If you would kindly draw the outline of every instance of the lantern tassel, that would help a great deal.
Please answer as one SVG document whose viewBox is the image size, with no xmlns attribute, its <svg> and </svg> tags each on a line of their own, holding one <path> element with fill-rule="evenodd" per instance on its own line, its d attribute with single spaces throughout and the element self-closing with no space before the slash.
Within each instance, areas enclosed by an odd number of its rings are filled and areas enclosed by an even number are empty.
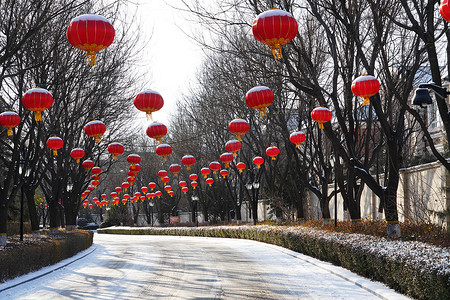
<svg viewBox="0 0 450 300">
<path fill-rule="evenodd" d="M 264 108 L 260 108 L 259 111 L 261 117 L 267 117 L 267 114 L 265 108 L 263 107 Z"/>
<path fill-rule="evenodd" d="M 167 161 L 167 156 L 163 156 L 163 160 L 166 161 Z"/>
<path fill-rule="evenodd" d="M 99 137 L 100 136 L 96 136 L 95 138 L 95 142 L 98 143 L 102 142 L 101 141 Z"/>
<path fill-rule="evenodd" d="M 272 160 L 276 160 L 276 157 L 272 157 Z"/>
<path fill-rule="evenodd" d="M 116 160 L 118 160 L 118 155 L 113 155 L 114 160 L 118 161 Z"/>
<path fill-rule="evenodd" d="M 7 132 L 7 136 L 12 136 L 13 134 L 13 132 L 12 128 L 8 128 Z"/>
<path fill-rule="evenodd" d="M 243 141 L 241 137 L 241 135 L 237 135 L 237 139 L 240 141 Z"/>
<path fill-rule="evenodd" d="M 76 162 L 79 163 L 80 161 L 79 157 L 78 159 L 77 157 Z"/>
<path fill-rule="evenodd" d="M 243 173 L 243 170 L 241 169 L 238 171 L 241 173 Z"/>
<path fill-rule="evenodd" d="M 147 121 L 152 121 L 153 123 L 152 113 L 150 112 L 148 112 L 146 113 Z"/>
<path fill-rule="evenodd" d="M 237 157 L 237 152 L 233 152 L 233 156 L 236 157 Z"/>
<path fill-rule="evenodd" d="M 281 45 L 279 44 L 273 44 L 275 45 L 271 45 L 270 48 L 275 60 L 281 59 L 282 58 L 282 54 Z"/>
<path fill-rule="evenodd" d="M 362 105 L 365 106 L 366 105 L 370 105 L 370 98 L 368 97 L 364 97 L 364 99 Z"/>
<path fill-rule="evenodd" d="M 229 163 L 226 163 L 225 166 L 227 169 L 229 167 Z"/>
<path fill-rule="evenodd" d="M 260 169 L 260 165 L 257 165 L 257 169 Z"/>
<path fill-rule="evenodd" d="M 88 60 L 88 64 L 91 66 L 97 65 L 96 64 L 96 52 L 94 51 L 87 51 L 86 54 L 86 56 Z"/>
<path fill-rule="evenodd" d="M 187 170 L 191 170 L 191 166 L 187 166 Z"/>
<path fill-rule="evenodd" d="M 34 115 L 35 117 L 35 121 L 37 122 L 42 121 L 42 116 L 40 111 L 35 111 Z"/>
<path fill-rule="evenodd" d="M 53 149 L 53 155 L 56 156 L 57 156 L 57 149 Z"/>
<path fill-rule="evenodd" d="M 319 124 L 319 129 L 324 129 L 324 127 L 323 123 L 319 123 L 318 126 Z"/>
</svg>

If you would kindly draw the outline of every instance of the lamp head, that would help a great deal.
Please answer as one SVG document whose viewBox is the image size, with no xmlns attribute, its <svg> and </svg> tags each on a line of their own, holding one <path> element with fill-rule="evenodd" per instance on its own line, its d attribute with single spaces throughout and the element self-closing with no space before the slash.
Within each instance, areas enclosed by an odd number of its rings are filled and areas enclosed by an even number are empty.
<svg viewBox="0 0 450 300">
<path fill-rule="evenodd" d="M 416 106 L 419 106 L 424 107 L 429 104 L 432 104 L 432 100 L 429 93 L 427 88 L 423 87 L 420 87 L 415 90 L 415 95 L 414 95 L 412 104 Z"/>
</svg>

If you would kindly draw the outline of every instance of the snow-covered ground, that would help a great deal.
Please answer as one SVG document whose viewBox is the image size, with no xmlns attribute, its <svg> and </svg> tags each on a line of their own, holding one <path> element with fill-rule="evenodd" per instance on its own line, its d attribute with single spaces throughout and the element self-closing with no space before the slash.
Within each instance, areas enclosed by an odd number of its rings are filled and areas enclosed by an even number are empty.
<svg viewBox="0 0 450 300">
<path fill-rule="evenodd" d="M 380 283 L 372 282 L 341 268 L 280 247 L 248 240 L 194 237 L 119 235 L 104 234 L 95 234 L 93 247 L 57 265 L 11 280 L 0 285 L 0 299 L 151 299 L 155 298 L 172 299 L 395 299 L 408 299 Z M 57 271 L 50 271 L 62 266 Z M 36 280 L 26 281 L 36 277 Z"/>
</svg>

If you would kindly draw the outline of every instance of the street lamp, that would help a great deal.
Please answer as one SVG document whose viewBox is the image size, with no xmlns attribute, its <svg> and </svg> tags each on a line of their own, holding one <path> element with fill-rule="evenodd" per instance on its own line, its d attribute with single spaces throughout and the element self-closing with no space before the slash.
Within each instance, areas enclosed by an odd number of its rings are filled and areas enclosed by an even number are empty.
<svg viewBox="0 0 450 300">
<path fill-rule="evenodd" d="M 330 162 L 331 165 L 334 170 L 335 175 L 334 178 L 334 227 L 337 227 L 337 180 L 336 178 L 337 172 L 335 167 L 336 163 L 336 159 L 334 155 L 331 155 Z"/>
<path fill-rule="evenodd" d="M 429 94 L 428 88 L 434 91 L 437 96 L 443 99 L 446 99 L 449 94 L 450 96 L 450 92 L 444 87 L 440 86 L 435 83 L 431 82 L 432 83 L 426 83 L 418 85 L 420 86 L 416 89 L 415 94 L 413 98 L 412 104 L 424 107 L 429 104 L 432 104 L 432 100 Z"/>
<path fill-rule="evenodd" d="M 250 193 L 251 190 L 252 194 L 252 198 L 253 206 L 252 204 L 253 216 L 253 224 L 256 225 L 257 223 L 258 216 L 257 215 L 257 204 L 258 202 L 256 194 L 257 194 L 257 190 L 259 189 L 260 185 L 260 183 L 256 180 L 252 183 L 253 182 L 248 182 L 245 186 Z"/>
<path fill-rule="evenodd" d="M 26 182 L 22 176 L 23 174 L 26 179 L 30 174 L 31 170 L 32 169 L 28 168 L 25 170 L 25 174 L 23 173 L 24 171 L 25 162 L 24 160 L 20 160 L 19 165 L 19 170 L 20 180 L 22 181 L 21 190 L 20 212 L 20 241 L 23 241 L 23 226 L 24 206 L 24 189 L 23 187 Z"/>
<path fill-rule="evenodd" d="M 197 208 L 197 203 L 199 199 L 200 198 L 196 195 L 193 195 L 191 198 L 191 199 L 194 203 L 194 207 L 193 216 L 195 219 L 196 226 L 198 226 Z"/>
<path fill-rule="evenodd" d="M 152 200 L 150 203 L 149 201 L 149 205 L 151 210 L 151 227 L 153 227 L 153 211 L 154 203 Z"/>
<path fill-rule="evenodd" d="M 70 180 L 67 184 L 66 190 L 68 191 L 66 192 L 71 192 L 73 188 L 73 184 Z"/>
</svg>

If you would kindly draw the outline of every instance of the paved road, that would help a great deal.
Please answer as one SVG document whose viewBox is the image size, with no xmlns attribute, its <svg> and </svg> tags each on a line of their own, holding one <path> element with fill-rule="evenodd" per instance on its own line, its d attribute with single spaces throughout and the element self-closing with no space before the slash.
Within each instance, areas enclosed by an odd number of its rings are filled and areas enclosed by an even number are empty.
<svg viewBox="0 0 450 300">
<path fill-rule="evenodd" d="M 253 241 L 226 239 L 190 237 L 154 236 L 132 236 L 96 234 L 94 241 L 95 252 L 59 270 L 37 279 L 0 293 L 0 299 L 163 299 L 345 299 L 381 299 L 378 296 L 330 272 L 308 258 L 313 264 L 303 259 L 296 253 L 282 248 Z M 391 299 L 400 299 L 391 291 L 386 291 L 392 295 Z M 375 284 L 379 291 L 385 289 L 381 284 Z"/>
</svg>

